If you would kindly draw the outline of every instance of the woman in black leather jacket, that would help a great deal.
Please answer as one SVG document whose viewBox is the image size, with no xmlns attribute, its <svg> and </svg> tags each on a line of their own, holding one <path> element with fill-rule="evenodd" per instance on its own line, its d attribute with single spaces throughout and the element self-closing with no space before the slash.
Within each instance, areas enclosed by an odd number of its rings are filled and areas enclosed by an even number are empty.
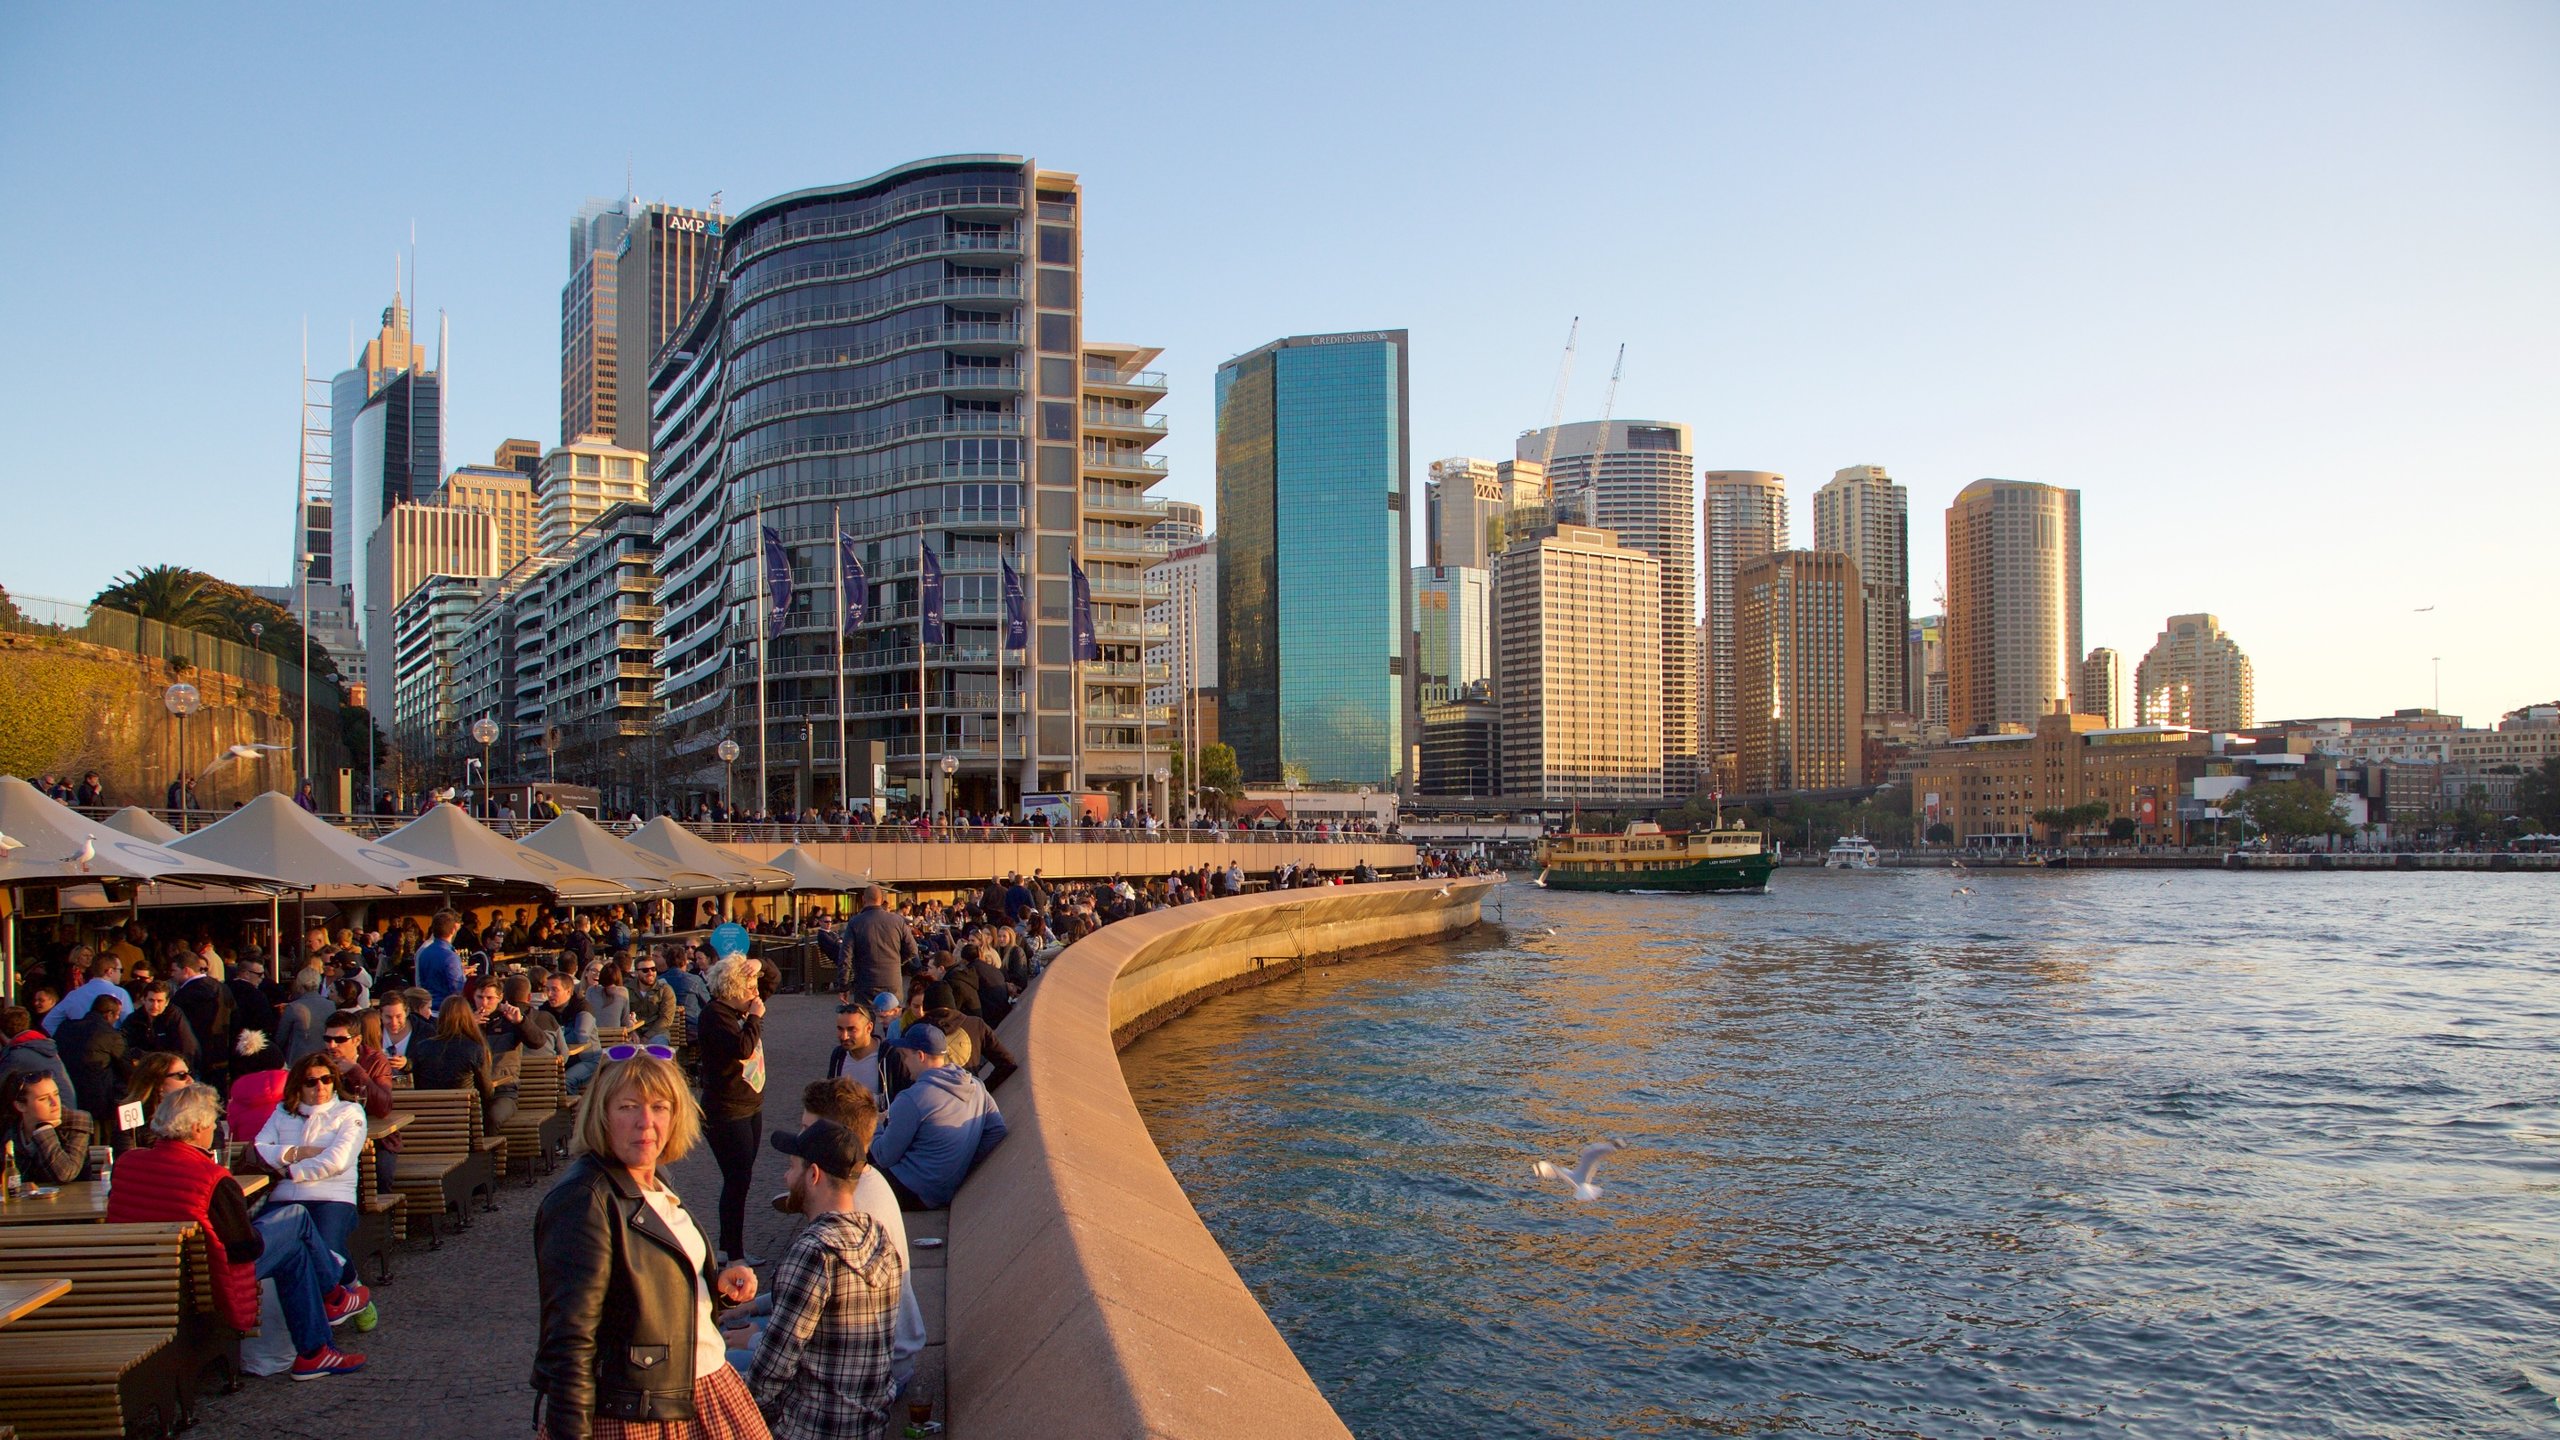
<svg viewBox="0 0 2560 1440">
<path fill-rule="evenodd" d="M 532 1383 L 543 1398 L 536 1413 L 540 1431 L 558 1440 L 702 1437 L 707 1440 L 768 1435 L 744 1382 L 728 1364 L 714 1309 L 754 1298 L 755 1272 L 739 1264 L 714 1272 L 709 1244 L 657 1168 L 682 1157 L 700 1134 L 700 1115 L 675 1064 L 644 1054 L 603 1066 L 579 1109 L 574 1161 L 540 1205 L 534 1233 L 542 1319 Z"/>
</svg>

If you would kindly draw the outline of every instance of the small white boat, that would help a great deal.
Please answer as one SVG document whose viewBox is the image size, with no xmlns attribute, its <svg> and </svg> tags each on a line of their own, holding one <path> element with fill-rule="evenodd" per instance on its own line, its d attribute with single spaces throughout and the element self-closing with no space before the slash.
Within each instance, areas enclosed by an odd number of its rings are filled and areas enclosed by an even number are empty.
<svg viewBox="0 0 2560 1440">
<path fill-rule="evenodd" d="M 1863 836 L 1845 836 L 1835 841 L 1826 854 L 1825 867 L 1852 870 L 1868 870 L 1878 868 L 1881 853 L 1872 842 Z"/>
</svg>

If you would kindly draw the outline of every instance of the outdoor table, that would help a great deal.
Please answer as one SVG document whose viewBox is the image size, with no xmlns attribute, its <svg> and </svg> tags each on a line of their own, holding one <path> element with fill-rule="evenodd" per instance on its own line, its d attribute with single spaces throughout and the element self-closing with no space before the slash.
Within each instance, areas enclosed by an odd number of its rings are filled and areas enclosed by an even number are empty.
<svg viewBox="0 0 2560 1440">
<path fill-rule="evenodd" d="M 395 1112 L 387 1117 L 368 1117 L 367 1138 L 369 1143 L 378 1142 L 397 1134 L 409 1124 L 414 1117 L 410 1112 Z"/>
<path fill-rule="evenodd" d="M 57 1194 L 42 1198 L 21 1197 L 15 1200 L 0 1201 L 0 1226 L 103 1222 L 107 1203 L 107 1188 L 94 1181 L 80 1181 L 59 1186 Z"/>
<path fill-rule="evenodd" d="M 23 1281 L 0 1281 L 0 1327 L 4 1327 L 68 1293 L 74 1285 L 70 1278 L 49 1277 Z"/>
</svg>

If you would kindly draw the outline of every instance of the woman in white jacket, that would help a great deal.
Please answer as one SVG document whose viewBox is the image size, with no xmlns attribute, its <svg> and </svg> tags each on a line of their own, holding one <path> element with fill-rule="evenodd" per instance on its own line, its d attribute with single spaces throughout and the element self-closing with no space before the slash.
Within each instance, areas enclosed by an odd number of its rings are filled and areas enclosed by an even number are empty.
<svg viewBox="0 0 2560 1440">
<path fill-rule="evenodd" d="M 351 1237 L 358 1220 L 359 1164 L 367 1133 L 367 1118 L 361 1104 L 337 1097 L 334 1066 L 325 1051 L 307 1056 L 290 1067 L 282 1100 L 262 1128 L 253 1146 L 262 1162 L 281 1177 L 271 1194 L 272 1204 L 299 1203 L 307 1208 L 330 1249 L 343 1259 L 339 1286 L 326 1297 L 331 1316 L 352 1315 L 370 1305 L 369 1293 L 359 1282 L 351 1255 Z"/>
</svg>

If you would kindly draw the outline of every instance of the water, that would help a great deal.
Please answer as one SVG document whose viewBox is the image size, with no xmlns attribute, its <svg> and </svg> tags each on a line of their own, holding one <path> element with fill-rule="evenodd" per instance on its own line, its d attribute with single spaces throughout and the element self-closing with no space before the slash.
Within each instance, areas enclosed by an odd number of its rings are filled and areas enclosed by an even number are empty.
<svg viewBox="0 0 2560 1440">
<path fill-rule="evenodd" d="M 1215 1001 L 1128 1049 L 1123 1066 L 1155 1138 L 1212 1230 L 1345 1420 L 1362 1436 L 1724 1435 L 1997 1436 L 2451 1436 L 2555 1434 L 2560 1365 L 2560 882 L 2510 875 L 1974 874 L 1961 898 L 1946 871 L 1784 872 L 1767 897 L 1582 896 L 1503 886 L 1504 928 L 1321 971 Z M 1528 1168 L 1605 1134 L 1630 1145 L 1603 1169 L 1604 1199 L 1579 1206 Z"/>
</svg>

